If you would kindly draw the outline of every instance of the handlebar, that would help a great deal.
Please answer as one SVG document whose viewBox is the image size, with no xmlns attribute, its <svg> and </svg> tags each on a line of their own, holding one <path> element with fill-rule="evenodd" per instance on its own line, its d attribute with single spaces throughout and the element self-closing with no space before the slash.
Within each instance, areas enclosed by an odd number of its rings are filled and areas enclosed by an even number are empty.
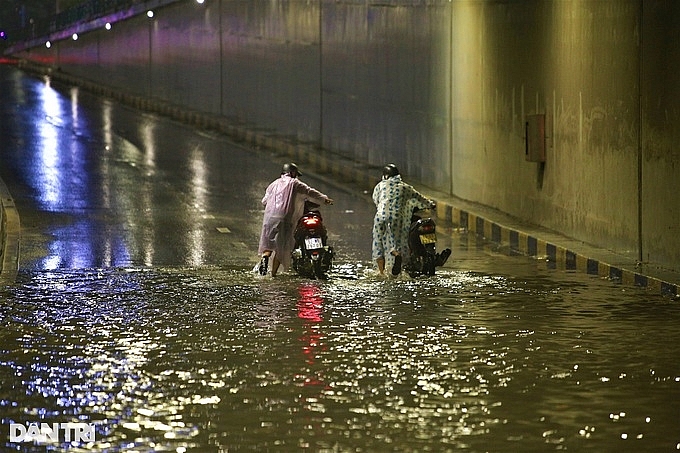
<svg viewBox="0 0 680 453">
<path fill-rule="evenodd" d="M 305 200 L 304 205 L 304 210 L 305 212 L 316 209 L 320 207 L 320 205 L 314 202 L 309 200 Z"/>
<path fill-rule="evenodd" d="M 414 207 L 412 211 L 414 213 L 420 211 L 432 210 L 436 210 L 436 202 L 434 202 L 430 205 L 425 207 Z"/>
</svg>

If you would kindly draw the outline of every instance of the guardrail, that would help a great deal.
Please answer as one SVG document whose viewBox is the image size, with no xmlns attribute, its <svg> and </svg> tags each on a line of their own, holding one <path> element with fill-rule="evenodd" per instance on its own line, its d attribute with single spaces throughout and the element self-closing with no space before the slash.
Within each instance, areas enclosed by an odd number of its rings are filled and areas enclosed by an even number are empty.
<svg viewBox="0 0 680 453">
<path fill-rule="evenodd" d="M 15 31 L 16 36 L 4 51 L 5 54 L 14 54 L 33 47 L 44 45 L 46 41 L 55 41 L 70 38 L 73 33 L 84 33 L 101 26 L 104 21 L 114 23 L 145 12 L 149 9 L 155 9 L 181 0 L 91 0 L 67 9 L 47 19 L 34 21 L 30 26 Z"/>
<path fill-rule="evenodd" d="M 90 0 L 68 8 L 56 14 L 46 18 L 38 19 L 31 19 L 32 22 L 23 28 L 16 30 L 12 40 L 16 42 L 27 41 L 51 34 L 78 24 L 85 23 L 103 16 L 119 11 L 128 9 L 137 4 L 144 3 L 144 0 Z"/>
</svg>

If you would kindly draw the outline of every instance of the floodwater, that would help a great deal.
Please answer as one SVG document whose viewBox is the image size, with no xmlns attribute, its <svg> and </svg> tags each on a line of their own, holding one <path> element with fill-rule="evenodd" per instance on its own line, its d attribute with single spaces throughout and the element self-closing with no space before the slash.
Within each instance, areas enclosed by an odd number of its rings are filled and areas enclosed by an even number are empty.
<svg viewBox="0 0 680 453">
<path fill-rule="evenodd" d="M 290 275 L 263 278 L 242 267 L 65 270 L 24 273 L 16 285 L 2 289 L 1 323 L 0 409 L 3 424 L 77 421 L 95 424 L 96 442 L 74 446 L 71 451 L 131 452 L 324 451 L 332 452 L 511 451 L 674 451 L 680 448 L 680 373 L 676 345 L 680 343 L 680 307 L 676 301 L 579 274 L 550 269 L 541 261 L 495 254 L 485 248 L 466 248 L 467 238 L 454 246 L 459 259 L 430 279 L 380 279 L 360 264 L 340 263 L 337 276 L 327 281 L 306 280 Z M 4 443 L 14 451 L 64 451 L 64 441 L 42 444 Z"/>
<path fill-rule="evenodd" d="M 264 188 L 280 172 L 281 156 L 240 147 L 224 139 L 45 80 L 29 77 L 14 68 L 0 67 L 0 175 L 10 188 L 22 219 L 22 265 L 16 283 L 0 287 L 0 451 L 185 452 L 415 452 L 680 451 L 680 360 L 680 302 L 596 277 L 560 270 L 541 260 L 501 253 L 485 242 L 440 224 L 438 248 L 452 247 L 452 259 L 432 278 L 377 278 L 370 259 L 370 227 L 374 208 L 365 195 L 306 173 L 304 180 L 333 197 L 335 203 L 323 211 L 339 261 L 328 281 L 305 280 L 289 274 L 263 278 L 253 273 Z M 11 439 L 17 423 L 33 429 L 67 421 L 93 425 L 95 439 L 66 441 L 66 433 L 40 439 Z"/>
</svg>

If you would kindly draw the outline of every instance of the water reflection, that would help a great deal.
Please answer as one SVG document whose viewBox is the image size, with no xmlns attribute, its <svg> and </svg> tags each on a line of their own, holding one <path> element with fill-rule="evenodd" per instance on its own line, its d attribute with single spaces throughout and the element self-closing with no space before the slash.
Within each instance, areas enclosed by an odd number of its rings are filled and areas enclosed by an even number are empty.
<svg viewBox="0 0 680 453">
<path fill-rule="evenodd" d="M 543 274 L 533 280 L 445 269 L 433 279 L 384 280 L 367 277 L 316 282 L 285 275 L 273 280 L 256 278 L 248 269 L 222 267 L 201 269 L 57 271 L 23 274 L 18 285 L 0 290 L 1 359 L 0 366 L 0 412 L 3 426 L 12 421 L 83 421 L 96 424 L 97 442 L 86 447 L 91 451 L 297 451 L 304 448 L 314 451 L 547 451 L 561 449 L 603 451 L 619 448 L 641 451 L 669 450 L 680 441 L 677 411 L 672 403 L 680 394 L 680 369 L 672 346 L 680 339 L 676 321 L 680 316 L 678 304 L 652 297 L 640 303 L 640 293 L 611 298 L 611 289 L 594 282 L 554 280 Z M 4 445 L 8 448 L 31 452 L 31 445 Z"/>
<path fill-rule="evenodd" d="M 39 259 L 38 266 L 50 270 L 67 267 L 83 267 L 121 265 L 130 261 L 130 255 L 125 243 L 115 229 L 101 227 L 100 218 L 90 214 L 102 208 L 110 208 L 112 204 L 109 184 L 103 182 L 102 176 L 111 175 L 109 168 L 99 160 L 98 152 L 108 152 L 111 139 L 110 123 L 104 135 L 107 141 L 104 146 L 95 138 L 96 126 L 92 125 L 86 111 L 82 110 L 79 90 L 73 87 L 65 95 L 53 88 L 49 77 L 45 77 L 42 82 L 25 80 L 27 91 L 36 98 L 37 103 L 16 113 L 26 126 L 22 132 L 30 145 L 20 151 L 23 157 L 17 159 L 22 165 L 21 171 L 32 191 L 39 209 L 62 216 L 52 232 L 56 240 L 49 244 L 47 253 Z M 69 218 L 76 219 L 69 224 Z"/>
<path fill-rule="evenodd" d="M 208 169 L 207 171 L 205 158 L 200 148 L 197 146 L 191 150 L 189 157 L 189 162 L 191 173 L 191 207 L 197 214 L 198 219 L 203 220 L 203 216 L 206 212 L 207 208 L 207 195 L 208 197 L 207 183 Z M 187 237 L 186 241 L 188 245 L 189 257 L 189 264 L 196 266 L 204 264 L 205 254 L 205 224 L 202 220 L 191 224 L 191 228 L 187 232 Z"/>
<path fill-rule="evenodd" d="M 253 185 L 252 171 L 241 163 L 245 158 L 252 159 L 252 154 L 242 150 L 235 151 L 214 137 L 199 136 L 196 132 L 150 115 L 139 116 L 114 103 L 92 97 L 76 88 L 63 89 L 47 77 L 38 80 L 23 76 L 17 69 L 0 66 L 4 80 L 13 82 L 3 92 L 4 106 L 20 106 L 7 114 L 8 121 L 3 124 L 3 162 L 7 162 L 3 176 L 16 191 L 15 196 L 28 226 L 32 215 L 41 218 L 41 224 L 35 227 L 36 245 L 30 252 L 22 254 L 22 265 L 47 270 L 139 265 L 148 266 L 182 263 L 197 266 L 223 261 L 215 244 L 223 245 L 214 233 L 216 226 L 234 227 L 233 215 L 220 225 L 216 219 L 225 214 L 225 192 Z M 239 191 L 238 197 L 229 194 L 228 208 L 242 213 L 259 202 L 261 191 L 259 187 L 256 195 Z M 239 254 L 251 253 L 230 237 Z M 246 221 L 240 221 L 234 231 L 252 227 Z"/>
<path fill-rule="evenodd" d="M 33 176 L 40 181 L 34 182 L 40 192 L 39 199 L 45 208 L 49 210 L 55 210 L 63 201 L 62 175 L 60 169 L 61 165 L 59 152 L 63 147 L 60 141 L 60 131 L 63 127 L 62 117 L 64 114 L 60 94 L 46 83 L 39 91 L 42 111 L 36 113 L 35 126 L 38 130 L 36 136 L 40 138 L 37 170 L 41 174 Z"/>
</svg>

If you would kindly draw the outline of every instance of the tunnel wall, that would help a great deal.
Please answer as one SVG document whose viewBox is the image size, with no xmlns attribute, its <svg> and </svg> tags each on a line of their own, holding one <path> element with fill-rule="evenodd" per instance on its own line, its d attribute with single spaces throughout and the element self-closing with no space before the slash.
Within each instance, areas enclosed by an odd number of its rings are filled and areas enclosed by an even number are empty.
<svg viewBox="0 0 680 453">
<path fill-rule="evenodd" d="M 642 183 L 641 197 L 642 221 L 642 239 L 643 260 L 660 262 L 676 270 L 680 269 L 680 180 L 679 176 L 680 162 L 680 85 L 678 78 L 680 71 L 680 2 L 668 1 L 644 2 L 642 43 L 641 112 L 642 121 L 640 170 Z"/>
<path fill-rule="evenodd" d="M 156 10 L 153 20 L 141 15 L 83 35 L 76 41 L 65 40 L 23 52 L 21 56 L 58 67 L 63 71 L 146 96 L 237 119 L 273 134 L 295 137 L 370 165 L 392 161 L 400 165 L 408 180 L 487 206 L 590 243 L 678 269 L 680 265 L 678 186 L 678 83 L 680 6 L 669 0 L 500 1 L 496 0 L 398 1 L 208 0 L 204 5 L 184 0 Z M 545 162 L 527 161 L 526 125 L 535 114 L 545 116 Z"/>
<path fill-rule="evenodd" d="M 453 102 L 453 192 L 463 198 L 476 201 L 595 244 L 604 244 L 616 250 L 635 253 L 638 216 L 638 194 L 637 159 L 639 121 L 638 2 L 596 0 L 581 2 L 458 2 L 454 11 Z M 529 115 L 545 115 L 545 163 L 527 161 L 525 128 Z"/>
</svg>

